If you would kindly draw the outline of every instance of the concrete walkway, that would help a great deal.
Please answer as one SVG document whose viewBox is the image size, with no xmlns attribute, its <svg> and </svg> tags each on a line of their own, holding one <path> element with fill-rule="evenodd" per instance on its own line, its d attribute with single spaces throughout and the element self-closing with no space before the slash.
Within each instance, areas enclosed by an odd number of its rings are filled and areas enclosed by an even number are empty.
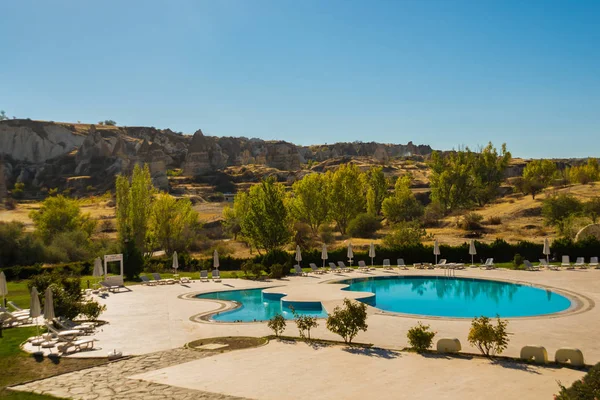
<svg viewBox="0 0 600 400">
<path fill-rule="evenodd" d="M 315 399 L 397 399 L 401 398 L 420 399 L 483 399 L 548 399 L 559 390 L 557 380 L 567 385 L 583 376 L 582 372 L 564 368 L 543 368 L 507 362 L 495 363 L 482 358 L 465 359 L 434 356 L 423 356 L 411 353 L 351 348 L 342 346 L 313 347 L 304 343 L 271 342 L 265 347 L 231 352 L 133 376 L 132 379 L 141 379 L 150 382 L 207 392 L 265 400 L 278 400 L 283 398 L 292 400 Z"/>
</svg>

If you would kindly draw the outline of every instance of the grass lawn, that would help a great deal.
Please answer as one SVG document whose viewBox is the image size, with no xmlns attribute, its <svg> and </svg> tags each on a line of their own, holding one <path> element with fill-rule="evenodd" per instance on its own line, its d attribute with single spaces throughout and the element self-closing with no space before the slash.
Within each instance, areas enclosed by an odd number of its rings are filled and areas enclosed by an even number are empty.
<svg viewBox="0 0 600 400">
<path fill-rule="evenodd" d="M 54 358 L 43 357 L 37 358 L 28 353 L 21 351 L 20 344 L 25 341 L 28 337 L 35 336 L 37 331 L 35 327 L 26 327 L 22 328 L 12 328 L 3 330 L 3 338 L 0 338 L 0 398 L 27 399 L 55 399 L 54 397 L 10 392 L 5 387 L 32 380 L 44 378 L 89 367 L 106 363 L 106 359 Z"/>
</svg>

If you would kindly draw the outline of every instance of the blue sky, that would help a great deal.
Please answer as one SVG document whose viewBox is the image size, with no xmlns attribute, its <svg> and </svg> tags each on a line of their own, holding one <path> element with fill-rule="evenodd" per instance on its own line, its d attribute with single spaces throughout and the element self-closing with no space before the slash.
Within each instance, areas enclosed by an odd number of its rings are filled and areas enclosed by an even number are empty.
<svg viewBox="0 0 600 400">
<path fill-rule="evenodd" d="M 287 140 L 301 145 L 353 140 L 426 144 L 441 149 L 506 142 L 515 157 L 600 157 L 600 1 L 422 0 L 345 0 L 133 1 L 19 1 L 3 2 L 0 14 L 0 106 L 9 116 L 60 121 L 94 122 L 112 118 L 122 125 L 146 125 L 192 133 L 199 128 L 208 135 L 256 137 Z"/>
</svg>

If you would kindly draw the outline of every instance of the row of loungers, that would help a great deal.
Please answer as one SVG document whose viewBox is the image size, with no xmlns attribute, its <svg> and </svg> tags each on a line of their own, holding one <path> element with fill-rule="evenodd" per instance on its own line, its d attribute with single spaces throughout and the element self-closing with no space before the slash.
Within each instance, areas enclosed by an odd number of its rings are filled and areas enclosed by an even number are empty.
<svg viewBox="0 0 600 400">
<path fill-rule="evenodd" d="M 31 345 L 49 349 L 56 348 L 59 354 L 66 354 L 74 352 L 93 349 L 96 339 L 90 336 L 95 332 L 96 324 L 89 322 L 78 323 L 65 318 L 55 318 L 51 321 L 45 321 L 47 333 L 29 338 L 28 341 Z"/>
<path fill-rule="evenodd" d="M 166 278 L 162 278 L 159 273 L 151 273 L 153 280 L 144 275 L 140 276 L 143 285 L 151 286 L 168 284 L 183 283 L 191 283 L 190 278 L 186 277 L 182 277 L 178 279 Z M 215 282 L 221 282 L 220 274 L 218 269 L 212 270 L 212 280 Z M 200 273 L 200 282 L 209 282 L 208 271 L 202 270 Z"/>
</svg>

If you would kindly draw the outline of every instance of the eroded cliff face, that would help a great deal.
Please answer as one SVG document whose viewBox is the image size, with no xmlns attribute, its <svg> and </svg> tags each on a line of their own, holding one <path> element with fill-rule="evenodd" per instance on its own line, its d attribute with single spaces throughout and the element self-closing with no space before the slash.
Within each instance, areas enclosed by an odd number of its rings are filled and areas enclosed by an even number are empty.
<svg viewBox="0 0 600 400">
<path fill-rule="evenodd" d="M 390 157 L 430 154 L 430 146 L 393 145 L 374 143 L 342 143 L 304 147 L 283 141 L 268 141 L 238 137 L 221 137 L 205 136 L 200 129 L 192 136 L 175 133 L 168 129 L 161 130 L 150 127 L 130 127 L 100 126 L 25 120 L 0 121 L 0 156 L 4 155 L 4 169 L 7 183 L 22 182 L 33 187 L 59 188 L 70 187 L 77 190 L 91 186 L 99 190 L 105 190 L 114 186 L 114 175 L 121 173 L 129 174 L 136 164 L 148 164 L 155 185 L 162 190 L 169 190 L 167 170 L 181 168 L 184 176 L 193 177 L 212 174 L 230 167 L 257 164 L 283 171 L 298 171 L 307 160 L 322 161 L 340 157 L 367 156 L 379 161 L 387 161 Z"/>
</svg>

